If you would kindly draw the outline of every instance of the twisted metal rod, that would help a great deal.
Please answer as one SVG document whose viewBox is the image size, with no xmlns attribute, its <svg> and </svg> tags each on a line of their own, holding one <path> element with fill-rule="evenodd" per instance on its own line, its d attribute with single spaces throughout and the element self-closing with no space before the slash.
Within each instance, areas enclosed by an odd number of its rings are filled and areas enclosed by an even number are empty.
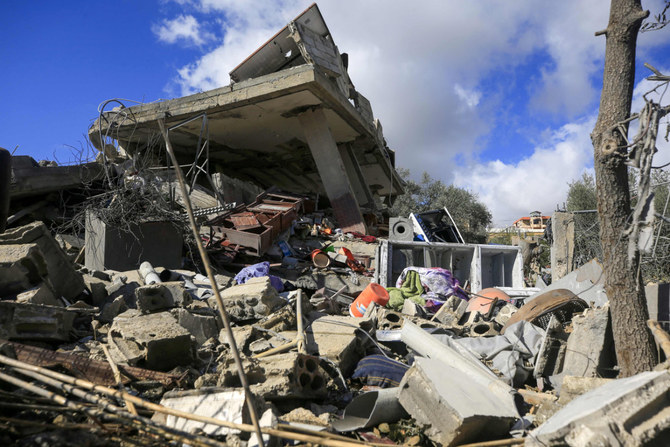
<svg viewBox="0 0 670 447">
<path fill-rule="evenodd" d="M 33 371 L 58 380 L 119 399 L 128 399 L 138 406 L 156 412 L 196 421 L 235 429 L 245 432 L 254 432 L 254 427 L 248 424 L 236 423 L 190 413 L 156 404 L 122 391 L 96 384 L 86 380 L 74 378 L 64 374 L 0 355 L 0 363 L 22 370 Z M 283 424 L 279 424 L 279 428 L 263 428 L 264 433 L 285 439 L 312 443 L 332 447 L 351 447 L 365 445 L 382 447 L 386 444 L 368 443 L 349 438 L 345 441 L 342 436 L 335 435 L 328 433 L 309 430 Z"/>
<path fill-rule="evenodd" d="M 236 365 L 239 378 L 245 393 L 245 397 L 250 417 L 256 433 L 259 445 L 263 447 L 264 443 L 262 436 L 262 432 L 254 404 L 252 400 L 249 385 L 231 327 L 228 315 L 224 307 L 222 300 L 207 253 L 200 240 L 198 229 L 195 219 L 193 210 L 186 184 L 183 174 L 173 149 L 163 120 L 161 118 L 158 123 L 179 184 L 197 248 L 206 271 L 214 293 L 218 308 L 226 333 L 229 345 Z"/>
</svg>

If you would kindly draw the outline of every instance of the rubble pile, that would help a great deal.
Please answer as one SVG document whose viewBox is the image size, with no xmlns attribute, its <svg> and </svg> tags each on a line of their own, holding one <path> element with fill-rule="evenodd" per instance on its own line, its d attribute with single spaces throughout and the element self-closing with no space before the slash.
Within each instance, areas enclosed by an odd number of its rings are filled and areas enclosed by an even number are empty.
<svg viewBox="0 0 670 447">
<path fill-rule="evenodd" d="M 101 153 L 98 162 L 74 167 L 43 166 L 11 158 L 10 210 L 0 224 L 0 279 L 0 441 L 18 445 L 268 445 L 303 444 L 341 446 L 366 445 L 661 445 L 670 438 L 670 375 L 666 364 L 633 377 L 618 378 L 609 308 L 602 281 L 602 267 L 594 261 L 544 287 L 528 287 L 523 280 L 523 257 L 520 247 L 465 243 L 447 209 L 388 220 L 384 200 L 402 191 L 378 122 L 374 120 L 369 102 L 356 91 L 317 7 L 311 6 L 231 73 L 232 86 L 180 99 L 103 112 L 89 134 Z M 185 182 L 163 165 L 166 147 L 173 147 L 187 175 Z M 667 288 L 657 286 L 649 291 L 657 307 L 667 304 Z M 155 128 L 171 117 L 169 137 L 157 141 Z M 668 335 L 655 325 L 654 330 L 670 346 Z M 202 144 L 202 127 L 209 126 L 209 138 Z M 209 162 L 222 166 L 210 176 Z M 276 55 L 276 42 L 286 46 Z"/>
</svg>

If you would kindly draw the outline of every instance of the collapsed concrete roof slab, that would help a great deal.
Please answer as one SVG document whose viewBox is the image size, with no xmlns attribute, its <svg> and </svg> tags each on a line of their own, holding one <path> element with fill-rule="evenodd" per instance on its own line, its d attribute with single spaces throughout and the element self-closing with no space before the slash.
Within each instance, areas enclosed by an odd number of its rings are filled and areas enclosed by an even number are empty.
<svg viewBox="0 0 670 447">
<path fill-rule="evenodd" d="M 231 81 L 238 82 L 304 63 L 300 58 L 303 54 L 295 40 L 291 38 L 292 29 L 287 24 L 271 38 L 230 72 Z M 330 32 L 315 2 L 307 8 L 294 19 L 292 23 L 308 28 L 319 36 L 332 40 Z"/>
<path fill-rule="evenodd" d="M 202 134 L 203 124 L 199 116 L 206 115 L 210 166 L 226 175 L 255 183 L 262 187 L 277 186 L 289 192 L 302 193 L 325 192 L 334 208 L 340 208 L 340 217 L 354 213 L 354 220 L 361 222 L 359 207 L 375 209 L 375 195 L 383 197 L 394 196 L 402 192 L 402 183 L 394 168 L 394 153 L 386 147 L 381 126 L 373 117 L 369 102 L 353 88 L 339 53 L 332 40 L 323 36 L 328 31 L 313 4 L 309 23 L 317 26 L 317 31 L 298 21 L 291 22 L 288 26 L 290 40 L 299 47 L 303 64 L 286 68 L 212 90 L 180 98 L 103 112 L 89 130 L 89 136 L 96 147 L 101 149 L 113 139 L 128 153 L 133 154 L 148 151 L 158 154 L 163 149 L 157 137 L 159 120 L 164 120 L 168 127 L 194 119 L 170 132 L 170 138 L 180 162 L 192 163 Z M 249 73 L 258 73 L 265 57 L 261 48 L 237 68 L 237 72 L 246 68 Z M 264 68 L 274 70 L 277 64 L 273 62 Z"/>
<path fill-rule="evenodd" d="M 305 175 L 309 179 L 300 192 L 314 191 L 313 186 L 320 184 L 298 117 L 299 113 L 314 108 L 323 108 L 331 132 L 337 145 L 350 144 L 370 189 L 381 195 L 395 195 L 401 191 L 400 184 L 391 164 L 392 154 L 378 146 L 377 129 L 373 123 L 366 121 L 353 105 L 334 87 L 328 78 L 311 65 L 303 65 L 216 89 L 180 98 L 107 112 L 90 127 L 89 135 L 96 147 L 100 148 L 100 133 L 117 140 L 124 149 L 131 153 L 145 149 L 150 145 L 151 136 L 158 133 L 158 119 L 165 119 L 168 126 L 206 112 L 209 121 L 210 159 L 214 164 L 221 163 L 221 170 L 228 175 L 252 181 L 265 187 L 270 186 L 265 177 L 280 181 L 286 177 Z M 195 120 L 169 135 L 176 151 L 187 161 L 192 161 L 201 128 L 201 121 Z M 288 178 L 289 184 L 277 186 L 295 189 L 296 178 Z M 258 172 L 258 168 L 265 170 L 274 168 L 280 172 Z"/>
</svg>

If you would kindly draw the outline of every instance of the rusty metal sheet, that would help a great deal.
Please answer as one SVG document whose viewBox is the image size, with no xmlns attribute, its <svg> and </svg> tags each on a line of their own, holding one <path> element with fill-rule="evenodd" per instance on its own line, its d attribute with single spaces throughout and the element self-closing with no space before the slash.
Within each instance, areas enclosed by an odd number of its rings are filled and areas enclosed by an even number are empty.
<svg viewBox="0 0 670 447">
<path fill-rule="evenodd" d="M 242 231 L 260 227 L 261 223 L 257 219 L 255 214 L 251 212 L 241 212 L 243 213 L 232 214 L 229 218 L 233 224 L 235 229 Z"/>
<path fill-rule="evenodd" d="M 589 307 L 588 303 L 567 289 L 555 289 L 542 294 L 525 304 L 515 313 L 509 319 L 501 331 L 501 335 L 508 327 L 517 322 L 523 320 L 530 322 L 546 329 L 551 315 L 555 315 L 560 322 L 564 324 L 571 321 L 573 313 L 580 312 Z"/>
<path fill-rule="evenodd" d="M 100 385 L 112 386 L 116 384 L 113 372 L 108 363 L 91 359 L 82 355 L 57 352 L 23 344 L 0 339 L 0 343 L 10 345 L 15 351 L 17 360 L 36 366 L 45 367 L 51 367 L 59 365 L 67 369 L 75 376 Z M 152 380 L 157 381 L 169 388 L 176 386 L 181 376 L 159 372 L 131 366 L 118 365 L 124 384 L 136 380 Z"/>
</svg>

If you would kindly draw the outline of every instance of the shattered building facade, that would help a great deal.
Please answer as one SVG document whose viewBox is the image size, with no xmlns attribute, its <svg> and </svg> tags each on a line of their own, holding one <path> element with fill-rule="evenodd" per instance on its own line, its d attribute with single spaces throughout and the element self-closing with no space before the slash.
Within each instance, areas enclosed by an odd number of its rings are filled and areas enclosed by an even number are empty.
<svg viewBox="0 0 670 447">
<path fill-rule="evenodd" d="M 387 147 L 380 122 L 374 118 L 370 102 L 356 90 L 347 72 L 347 57 L 339 52 L 317 6 L 313 5 L 280 31 L 230 73 L 231 85 L 181 98 L 102 112 L 99 118 L 89 129 L 89 137 L 98 149 L 111 154 L 117 149 L 108 150 L 111 140 L 116 140 L 119 150 L 131 155 L 151 151 L 160 152 L 161 146 L 152 145 L 158 132 L 157 120 L 165 120 L 179 163 L 201 165 L 204 176 L 216 172 L 255 184 L 264 189 L 274 186 L 291 193 L 320 193 L 328 198 L 341 228 L 348 231 L 367 232 L 364 214 L 376 212 L 382 202 L 402 193 L 401 181 L 394 169 L 394 152 Z"/>
</svg>

